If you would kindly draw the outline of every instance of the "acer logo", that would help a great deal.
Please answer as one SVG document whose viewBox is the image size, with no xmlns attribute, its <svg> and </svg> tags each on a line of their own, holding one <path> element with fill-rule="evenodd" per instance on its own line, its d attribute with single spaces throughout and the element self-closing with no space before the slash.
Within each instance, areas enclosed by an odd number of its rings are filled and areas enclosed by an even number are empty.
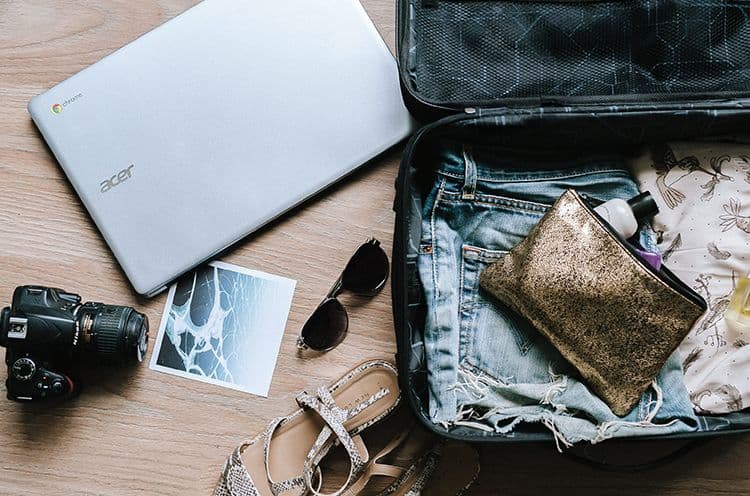
<svg viewBox="0 0 750 496">
<path fill-rule="evenodd" d="M 134 164 L 120 171 L 116 174 L 105 180 L 100 183 L 101 189 L 101 193 L 106 193 L 111 189 L 117 186 L 131 178 L 133 173 L 132 170 L 134 168 Z"/>
</svg>

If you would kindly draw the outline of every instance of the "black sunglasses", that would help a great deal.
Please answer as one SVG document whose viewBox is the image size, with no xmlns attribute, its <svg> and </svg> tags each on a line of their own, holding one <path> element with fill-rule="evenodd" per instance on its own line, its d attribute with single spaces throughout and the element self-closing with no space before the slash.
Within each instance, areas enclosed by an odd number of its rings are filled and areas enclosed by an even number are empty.
<svg viewBox="0 0 750 496">
<path fill-rule="evenodd" d="M 348 316 L 346 310 L 336 297 L 344 291 L 349 291 L 357 295 L 372 297 L 382 290 L 388 278 L 389 270 L 389 262 L 386 254 L 380 245 L 379 241 L 373 238 L 361 245 L 348 262 L 344 270 L 326 296 L 308 319 L 302 329 L 297 344 L 299 349 L 310 349 L 321 352 L 329 351 L 342 342 L 348 330 Z"/>
</svg>

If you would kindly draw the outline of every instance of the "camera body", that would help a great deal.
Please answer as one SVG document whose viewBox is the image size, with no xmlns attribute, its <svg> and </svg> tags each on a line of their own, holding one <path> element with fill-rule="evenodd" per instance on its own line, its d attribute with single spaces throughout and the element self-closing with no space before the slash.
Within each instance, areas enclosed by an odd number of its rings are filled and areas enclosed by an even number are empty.
<svg viewBox="0 0 750 496">
<path fill-rule="evenodd" d="M 7 395 L 10 400 L 31 401 L 71 396 L 79 388 L 69 373 L 70 364 L 80 355 L 90 354 L 107 361 L 126 361 L 131 358 L 141 361 L 147 348 L 148 332 L 148 320 L 146 316 L 129 307 L 90 302 L 83 303 L 80 296 L 60 289 L 37 286 L 20 286 L 14 291 L 12 305 L 0 311 L 0 346 L 7 347 L 5 361 L 8 368 Z"/>
</svg>

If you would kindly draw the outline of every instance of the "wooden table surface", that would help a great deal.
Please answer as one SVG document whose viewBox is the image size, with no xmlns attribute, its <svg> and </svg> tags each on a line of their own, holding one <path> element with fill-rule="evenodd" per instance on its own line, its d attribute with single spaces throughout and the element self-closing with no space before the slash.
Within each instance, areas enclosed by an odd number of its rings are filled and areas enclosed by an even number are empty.
<svg viewBox="0 0 750 496">
<path fill-rule="evenodd" d="M 240 440 L 261 430 L 271 418 L 292 411 L 296 391 L 330 381 L 364 359 L 393 357 L 395 350 L 389 290 L 350 311 L 350 335 L 337 349 L 321 357 L 302 359 L 295 352 L 296 333 L 359 243 L 374 235 L 390 248 L 393 228 L 393 186 L 400 156 L 399 148 L 221 257 L 224 261 L 296 279 L 298 284 L 268 399 L 151 371 L 144 364 L 134 370 L 94 370 L 82 396 L 54 408 L 0 400 L 0 495 L 209 495 L 225 457 Z M 25 106 L 31 98 L 193 5 L 196 0 L 0 0 L 0 306 L 8 305 L 15 286 L 30 283 L 60 287 L 81 294 L 84 299 L 135 306 L 149 315 L 154 338 L 167 295 L 145 300 L 136 297 L 29 118 Z M 633 475 L 597 471 L 558 454 L 551 444 L 481 448 L 483 475 L 471 494 L 570 494 L 581 495 L 652 494 L 657 495 L 750 494 L 750 442 L 741 436 L 712 442 L 659 469 Z M 394 42 L 394 0 L 364 0 L 365 7 L 392 49 Z M 608 445 L 607 453 L 639 462 L 671 446 L 648 444 Z"/>
</svg>

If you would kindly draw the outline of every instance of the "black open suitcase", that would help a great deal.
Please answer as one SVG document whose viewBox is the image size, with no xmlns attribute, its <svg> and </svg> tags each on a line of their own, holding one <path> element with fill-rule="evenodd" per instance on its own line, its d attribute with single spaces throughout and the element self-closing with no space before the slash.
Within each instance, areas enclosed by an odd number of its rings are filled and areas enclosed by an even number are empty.
<svg viewBox="0 0 750 496">
<path fill-rule="evenodd" d="M 423 338 L 423 293 L 416 266 L 421 226 L 421 201 L 434 177 L 432 155 L 442 138 L 522 149 L 564 150 L 566 154 L 587 153 L 600 148 L 626 151 L 645 144 L 708 136 L 723 137 L 744 131 L 750 122 L 750 2 L 725 0 L 703 2 L 675 0 L 568 1 L 482 0 L 397 0 L 397 53 L 403 97 L 412 114 L 424 124 L 406 146 L 396 186 L 392 292 L 401 384 L 407 403 L 421 422 L 439 436 L 466 441 L 486 443 L 552 441 L 552 434 L 542 427 L 527 427 L 507 436 L 459 426 L 448 430 L 431 422 L 427 413 L 426 378 Z M 746 410 L 721 417 L 729 421 L 727 429 L 657 437 L 689 440 L 750 431 L 750 413 Z"/>
</svg>

